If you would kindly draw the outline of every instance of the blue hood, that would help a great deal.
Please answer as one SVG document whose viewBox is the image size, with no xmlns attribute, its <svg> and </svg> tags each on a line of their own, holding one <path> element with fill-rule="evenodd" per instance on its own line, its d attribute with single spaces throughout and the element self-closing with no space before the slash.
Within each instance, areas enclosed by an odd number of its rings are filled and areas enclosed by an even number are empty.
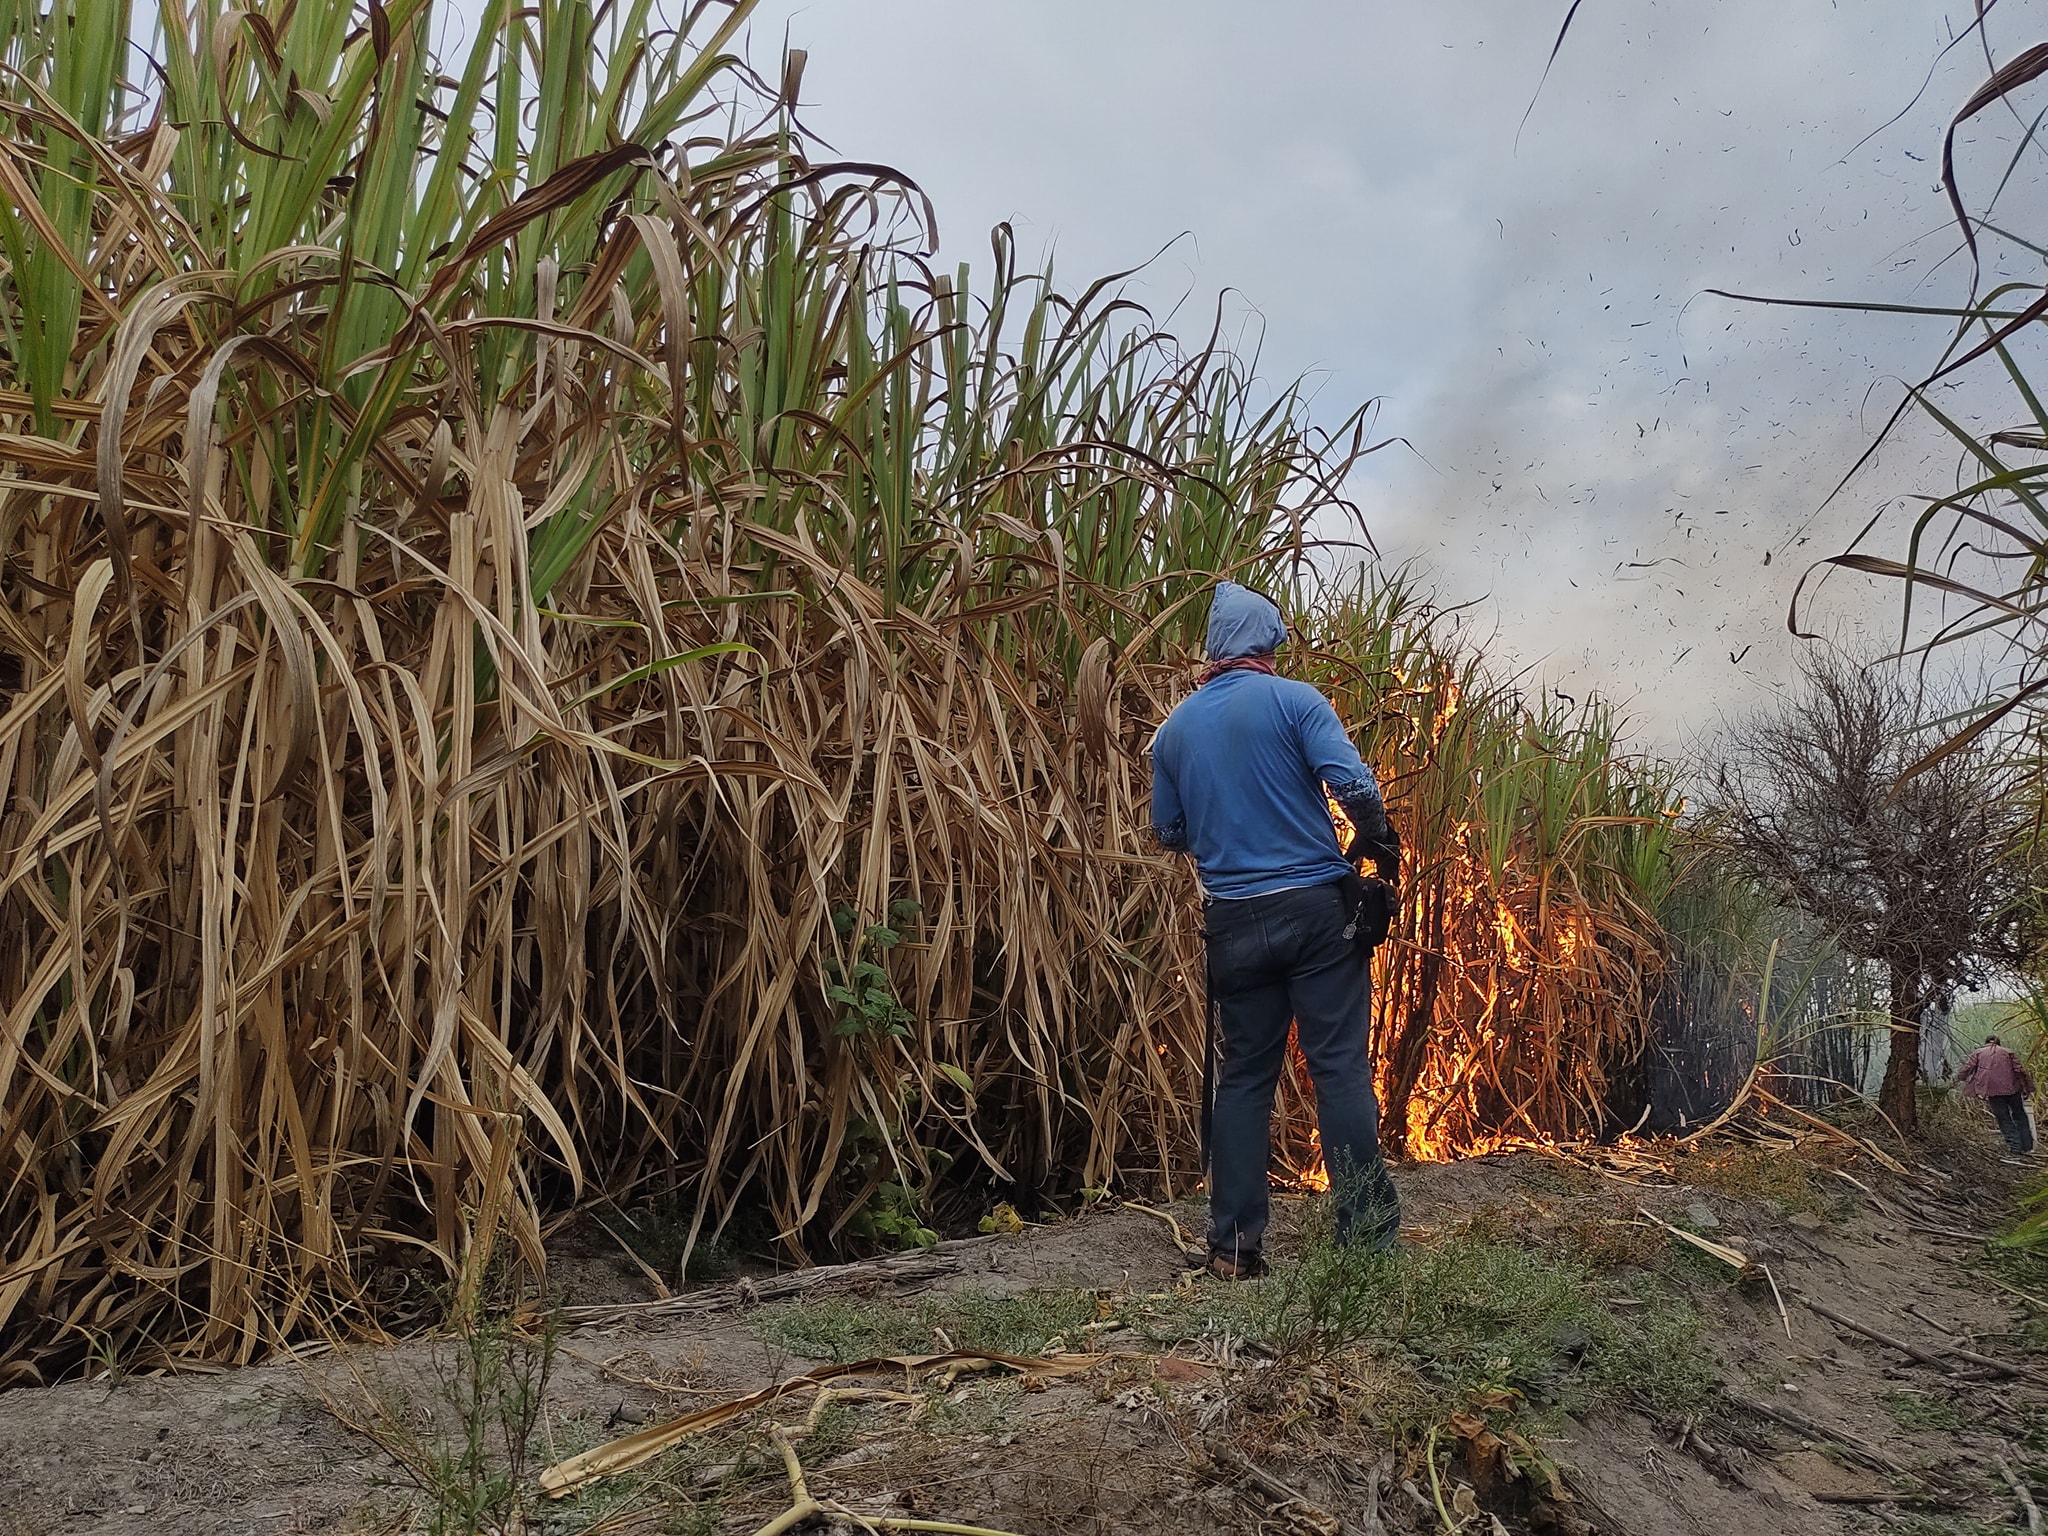
<svg viewBox="0 0 2048 1536">
<path fill-rule="evenodd" d="M 1286 637 L 1285 625 L 1275 604 L 1240 584 L 1225 581 L 1219 584 L 1214 595 L 1206 636 L 1207 659 L 1214 662 L 1275 653 Z"/>
</svg>

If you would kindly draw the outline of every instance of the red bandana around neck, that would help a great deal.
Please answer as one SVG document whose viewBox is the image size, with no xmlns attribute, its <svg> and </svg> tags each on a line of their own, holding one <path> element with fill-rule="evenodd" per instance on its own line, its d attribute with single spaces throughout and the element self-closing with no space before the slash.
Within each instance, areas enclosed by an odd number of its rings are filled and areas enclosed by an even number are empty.
<svg viewBox="0 0 2048 1536">
<path fill-rule="evenodd" d="M 1246 656 L 1226 659 L 1209 664 L 1200 675 L 1197 686 L 1202 686 L 1229 672 L 1240 671 L 1253 671 L 1269 675 L 1277 675 L 1275 658 L 1270 654 L 1259 656 Z"/>
</svg>

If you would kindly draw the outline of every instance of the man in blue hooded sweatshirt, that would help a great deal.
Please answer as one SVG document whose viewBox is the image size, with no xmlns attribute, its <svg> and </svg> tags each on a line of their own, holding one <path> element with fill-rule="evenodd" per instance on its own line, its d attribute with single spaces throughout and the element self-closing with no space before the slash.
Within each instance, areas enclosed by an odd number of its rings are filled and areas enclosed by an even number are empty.
<svg viewBox="0 0 2048 1536">
<path fill-rule="evenodd" d="M 1207 632 L 1208 666 L 1196 691 L 1173 711 L 1153 740 L 1152 826 L 1162 847 L 1194 855 L 1202 889 L 1211 1006 L 1222 1038 L 1209 1150 L 1209 1272 L 1224 1279 L 1258 1274 L 1269 1211 L 1270 1120 L 1292 1021 L 1315 1087 L 1322 1147 L 1337 1206 L 1337 1237 L 1383 1248 L 1398 1235 L 1399 1207 L 1378 1146 L 1379 1115 L 1369 1057 L 1369 950 L 1348 933 L 1347 881 L 1359 854 L 1399 852 L 1377 784 L 1329 703 L 1312 685 L 1277 677 L 1273 656 L 1287 636 L 1280 613 L 1270 600 L 1228 581 L 1215 591 Z M 1341 848 L 1325 795 L 1339 803 L 1356 832 L 1350 849 Z"/>
</svg>

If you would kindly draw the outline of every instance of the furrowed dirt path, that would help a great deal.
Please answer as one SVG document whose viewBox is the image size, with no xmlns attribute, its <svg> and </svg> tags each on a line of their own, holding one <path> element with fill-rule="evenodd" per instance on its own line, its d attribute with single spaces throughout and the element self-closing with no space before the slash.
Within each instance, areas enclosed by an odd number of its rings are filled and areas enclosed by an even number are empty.
<svg viewBox="0 0 2048 1536">
<path fill-rule="evenodd" d="M 2029 1170 L 2005 1162 L 1973 1121 L 1896 1159 L 1827 1136 L 1593 1159 L 1526 1154 L 1399 1170 L 1411 1255 L 1361 1288 L 1313 1257 L 1289 1267 L 1290 1235 L 1264 1300 L 1188 1276 L 1165 1219 L 1127 1206 L 959 1246 L 795 1300 L 773 1300 L 773 1278 L 683 1297 L 702 1312 L 624 1311 L 560 1334 L 521 1487 L 548 1462 L 842 1359 L 965 1350 L 1102 1356 L 1084 1371 L 886 1370 L 795 1393 L 555 1503 L 532 1497 L 524 1529 L 746 1536 L 792 1503 L 772 1424 L 780 1426 L 816 1498 L 871 1519 L 965 1523 L 1031 1536 L 1077 1533 L 1370 1532 L 1834 1533 L 1893 1530 L 1925 1536 L 2027 1528 L 2013 1480 L 2048 1500 L 2048 1355 L 2040 1354 L 2048 1286 L 1983 1247 Z M 509 1375 L 473 1391 L 446 1342 L 344 1352 L 231 1372 L 92 1380 L 0 1395 L 0 1536 L 132 1535 L 491 1528 L 460 1504 L 481 1478 L 458 1465 L 470 1429 L 499 1451 L 524 1346 L 512 1346 Z M 572 1303 L 645 1299 L 631 1265 L 592 1258 L 574 1267 Z M 856 1532 L 851 1515 L 825 1513 L 802 1529 Z M 1702 1243 L 1753 1261 L 1746 1278 Z"/>
</svg>

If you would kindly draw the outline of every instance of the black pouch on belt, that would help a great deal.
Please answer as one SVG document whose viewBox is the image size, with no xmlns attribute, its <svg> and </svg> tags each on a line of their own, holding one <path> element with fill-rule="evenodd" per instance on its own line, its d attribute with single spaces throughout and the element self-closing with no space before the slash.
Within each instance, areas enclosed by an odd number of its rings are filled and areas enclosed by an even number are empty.
<svg viewBox="0 0 2048 1536">
<path fill-rule="evenodd" d="M 1354 872 L 1340 882 L 1346 913 L 1345 938 L 1370 953 L 1388 938 L 1398 904 L 1398 896 L 1393 885 L 1382 879 L 1360 875 Z"/>
</svg>

